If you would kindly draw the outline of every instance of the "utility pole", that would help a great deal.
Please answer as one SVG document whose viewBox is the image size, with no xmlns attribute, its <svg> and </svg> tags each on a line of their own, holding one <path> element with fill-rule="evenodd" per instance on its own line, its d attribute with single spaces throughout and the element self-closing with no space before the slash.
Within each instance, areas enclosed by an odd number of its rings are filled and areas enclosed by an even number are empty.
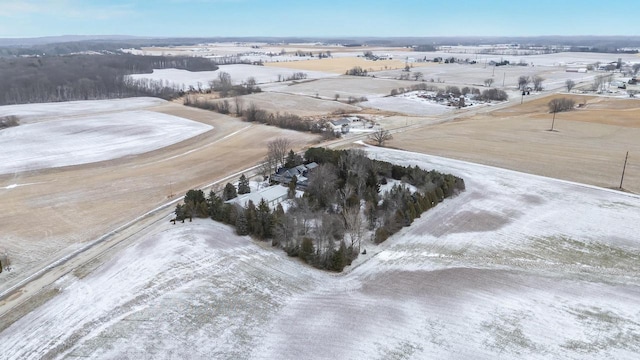
<svg viewBox="0 0 640 360">
<path fill-rule="evenodd" d="M 619 188 L 622 189 L 623 182 L 626 166 L 629 152 L 627 151 L 623 168 L 620 184 Z"/>
<path fill-rule="evenodd" d="M 502 86 L 504 89 L 506 74 L 506 72 L 504 72 L 503 75 L 503 81 Z"/>
</svg>

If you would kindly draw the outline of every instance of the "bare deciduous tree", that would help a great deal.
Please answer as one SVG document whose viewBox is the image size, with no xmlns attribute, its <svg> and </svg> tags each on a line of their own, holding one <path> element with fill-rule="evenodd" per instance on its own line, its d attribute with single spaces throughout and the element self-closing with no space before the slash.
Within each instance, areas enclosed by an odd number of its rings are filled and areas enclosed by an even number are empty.
<svg viewBox="0 0 640 360">
<path fill-rule="evenodd" d="M 416 72 L 412 75 L 415 81 L 417 81 L 421 80 L 423 77 L 423 73 L 421 72 Z"/>
<path fill-rule="evenodd" d="M 342 214 L 344 219 L 346 231 L 350 241 L 351 248 L 356 249 L 359 251 L 365 228 L 363 218 L 361 214 L 359 205 L 354 207 L 344 208 Z"/>
<path fill-rule="evenodd" d="M 242 116 L 243 112 L 243 100 L 241 97 L 237 96 L 236 96 L 234 100 L 235 100 L 235 113 L 238 117 Z"/>
<path fill-rule="evenodd" d="M 267 158 L 269 158 L 276 169 L 279 166 L 284 164 L 288 151 L 290 150 L 291 144 L 290 140 L 284 137 L 279 137 L 269 142 L 268 145 Z"/>
<path fill-rule="evenodd" d="M 552 124 L 550 131 L 554 130 L 555 119 L 556 113 L 560 112 L 573 110 L 575 103 L 574 99 L 566 98 L 557 98 L 551 100 L 548 104 L 549 109 L 553 114 Z"/>
<path fill-rule="evenodd" d="M 309 184 L 307 188 L 307 193 L 309 197 L 316 200 L 317 204 L 321 207 L 325 207 L 332 202 L 335 196 L 335 189 L 337 178 L 335 168 L 335 166 L 331 164 L 322 164 L 309 174 Z"/>
<path fill-rule="evenodd" d="M 575 82 L 573 80 L 569 79 L 567 81 L 566 79 L 565 86 L 567 87 L 567 91 L 570 92 L 575 86 Z"/>
<path fill-rule="evenodd" d="M 488 78 L 484 80 L 484 85 L 488 87 L 491 87 L 492 83 L 493 85 L 494 79 L 492 78 Z"/>
<path fill-rule="evenodd" d="M 542 91 L 542 83 L 544 80 L 545 79 L 537 75 L 535 75 L 534 77 L 533 75 L 532 82 L 534 87 L 534 91 Z"/>
<path fill-rule="evenodd" d="M 380 128 L 377 130 L 368 137 L 373 141 L 379 146 L 384 146 L 385 142 L 392 139 L 392 135 L 389 131 L 382 128 Z"/>
<path fill-rule="evenodd" d="M 636 63 L 632 65 L 632 67 L 633 75 L 637 75 L 640 70 L 640 63 Z"/>
<path fill-rule="evenodd" d="M 530 77 L 528 76 L 520 76 L 518 79 L 518 85 L 520 90 L 525 90 L 527 86 L 531 81 Z"/>
</svg>

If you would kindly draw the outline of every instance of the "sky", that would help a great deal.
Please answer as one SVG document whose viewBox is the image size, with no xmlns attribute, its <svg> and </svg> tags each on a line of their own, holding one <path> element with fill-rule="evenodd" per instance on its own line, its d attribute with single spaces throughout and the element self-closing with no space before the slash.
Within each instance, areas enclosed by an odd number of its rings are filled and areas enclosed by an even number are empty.
<svg viewBox="0 0 640 360">
<path fill-rule="evenodd" d="M 392 36 L 533 36 L 556 35 L 640 35 L 640 0 L 396 0 L 391 1 L 371 0 L 148 0 L 0 0 L 0 38 L 70 35 L 128 35 L 158 37 L 275 36 L 323 37 Z"/>
</svg>

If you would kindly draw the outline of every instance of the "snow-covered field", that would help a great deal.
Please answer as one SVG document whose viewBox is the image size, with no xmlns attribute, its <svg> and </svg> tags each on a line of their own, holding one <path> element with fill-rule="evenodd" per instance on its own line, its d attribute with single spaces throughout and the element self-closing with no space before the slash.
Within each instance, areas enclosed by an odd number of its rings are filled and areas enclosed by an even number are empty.
<svg viewBox="0 0 640 360">
<path fill-rule="evenodd" d="M 207 89 L 210 81 L 217 79 L 220 72 L 225 72 L 229 73 L 234 84 L 240 84 L 246 81 L 250 77 L 254 77 L 258 84 L 277 82 L 278 80 L 287 78 L 297 72 L 303 72 L 307 74 L 307 79 L 316 79 L 328 77 L 335 77 L 337 74 L 314 71 L 304 71 L 263 66 L 253 65 L 221 65 L 217 71 L 209 71 L 193 72 L 185 70 L 175 69 L 155 69 L 152 74 L 135 74 L 130 76 L 134 79 L 148 79 L 156 81 L 161 80 L 166 84 L 179 87 L 183 89 L 188 89 L 189 87 Z"/>
<path fill-rule="evenodd" d="M 19 117 L 21 124 L 46 120 L 52 118 L 64 116 L 74 116 L 116 111 L 133 110 L 165 104 L 167 101 L 158 98 L 142 97 L 106 100 L 71 101 L 69 102 L 41 103 L 0 106 L 0 117 L 13 115 Z"/>
<path fill-rule="evenodd" d="M 418 97 L 418 94 L 425 92 L 410 92 L 408 93 L 387 97 L 372 98 L 365 102 L 358 103 L 362 106 L 383 110 L 397 112 L 410 115 L 423 116 L 435 116 L 449 113 L 456 109 L 455 107 L 450 107 L 442 104 L 438 104 L 426 99 Z"/>
<path fill-rule="evenodd" d="M 637 359 L 640 352 L 640 253 L 640 200 L 637 196 L 453 160 L 379 148 L 366 149 L 373 158 L 448 172 L 464 177 L 467 191 L 430 211 L 381 245 L 366 245 L 367 252 L 344 274 L 323 273 L 300 263 L 277 250 L 236 235 L 229 228 L 206 219 L 172 226 L 167 221 L 82 279 L 69 274 L 55 284 L 59 294 L 0 333 L 1 357 L 26 359 L 88 357 L 96 359 L 198 359 L 205 358 L 228 359 L 470 359 Z"/>
<path fill-rule="evenodd" d="M 0 146 L 3 150 L 3 160 L 0 164 L 0 174 L 12 173 L 33 170 L 83 164 L 114 159 L 130 155 L 140 154 L 174 144 L 210 130 L 211 126 L 174 116 L 148 111 L 140 110 L 61 118 L 17 126 L 0 131 Z M 82 104 L 68 112 L 80 111 L 87 104 Z M 35 105 L 34 109 L 39 109 L 41 105 Z"/>
</svg>

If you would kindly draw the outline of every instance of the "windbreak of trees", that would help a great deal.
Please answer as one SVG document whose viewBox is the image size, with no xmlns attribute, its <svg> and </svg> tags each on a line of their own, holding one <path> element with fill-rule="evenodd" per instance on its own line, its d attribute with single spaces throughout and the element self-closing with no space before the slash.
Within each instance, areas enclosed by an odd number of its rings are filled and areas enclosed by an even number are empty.
<svg viewBox="0 0 640 360">
<path fill-rule="evenodd" d="M 437 86 L 422 82 L 407 87 L 403 87 L 391 90 L 390 96 L 395 96 L 406 92 L 422 90 L 437 92 L 436 97 L 441 97 L 449 94 L 457 97 L 461 95 L 465 95 L 470 94 L 475 95 L 478 100 L 487 101 L 504 101 L 508 100 L 508 95 L 505 91 L 493 88 L 484 90 L 482 92 L 478 89 L 474 87 L 464 87 L 461 89 L 456 86 L 447 86 L 443 89 Z"/>
<path fill-rule="evenodd" d="M 271 240 L 273 246 L 281 247 L 290 257 L 296 257 L 317 268 L 340 272 L 356 258 L 360 252 L 362 243 L 368 230 L 376 243 L 382 242 L 402 228 L 409 225 L 424 212 L 450 197 L 465 189 L 464 180 L 449 174 L 423 170 L 416 166 L 412 167 L 396 165 L 386 162 L 369 159 L 362 150 L 331 150 L 323 148 L 310 148 L 305 152 L 304 161 L 320 164 L 308 176 L 309 181 L 303 197 L 291 199 L 289 210 L 285 213 L 281 205 L 272 210 L 264 199 L 257 204 L 249 201 L 245 207 L 225 202 L 233 185 L 227 184 L 222 197 L 212 192 L 206 198 L 201 190 L 190 190 L 185 197 L 183 205 L 177 205 L 175 212 L 178 220 L 187 216 L 209 217 L 235 227 L 236 233 L 240 235 L 250 235 L 262 240 Z M 380 186 L 388 183 L 388 179 L 394 179 L 413 186 L 417 191 L 411 191 L 407 185 L 394 185 L 389 192 L 381 193 Z"/>
<path fill-rule="evenodd" d="M 182 94 L 180 89 L 163 84 L 162 81 L 152 81 L 147 79 L 133 80 L 126 75 L 137 73 L 151 73 L 153 69 L 175 68 L 193 71 L 218 70 L 217 65 L 208 59 L 191 57 L 138 56 L 124 54 L 122 55 L 83 55 L 32 57 L 26 58 L 0 58 L 0 105 L 81 100 L 93 100 L 141 96 L 154 96 L 169 99 Z"/>
<path fill-rule="evenodd" d="M 214 111 L 223 114 L 231 114 L 233 113 L 244 121 L 253 122 L 299 131 L 308 132 L 319 134 L 328 134 L 334 136 L 333 132 L 323 132 L 324 125 L 322 120 L 310 120 L 291 113 L 271 113 L 263 109 L 261 109 L 252 102 L 245 106 L 241 98 L 237 97 L 231 101 L 227 99 L 222 100 L 210 99 L 204 99 L 192 94 L 190 94 L 184 97 L 184 105 Z"/>
</svg>

